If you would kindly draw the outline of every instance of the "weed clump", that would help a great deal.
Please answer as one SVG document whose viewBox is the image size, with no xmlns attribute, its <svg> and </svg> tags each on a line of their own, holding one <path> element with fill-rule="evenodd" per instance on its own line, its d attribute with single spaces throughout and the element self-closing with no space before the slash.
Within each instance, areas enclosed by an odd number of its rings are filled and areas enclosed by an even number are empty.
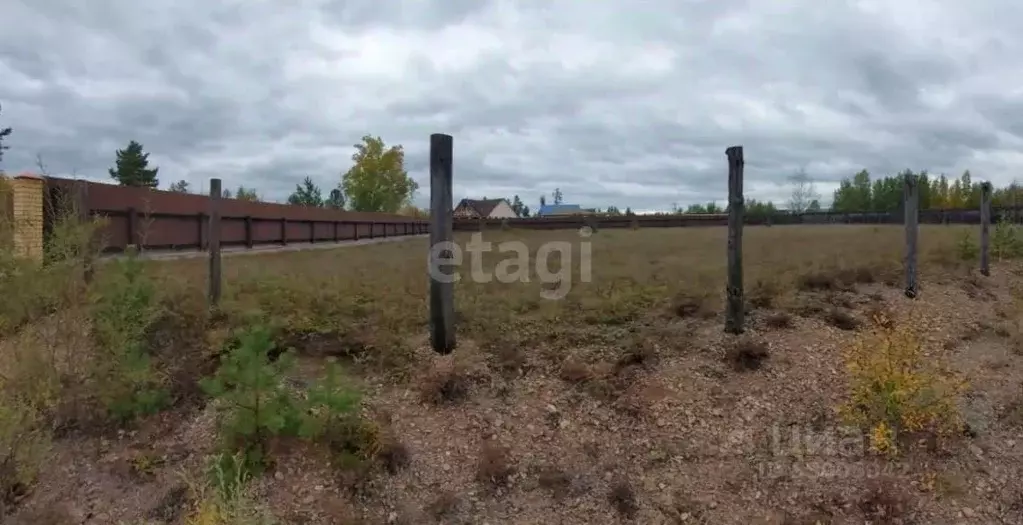
<svg viewBox="0 0 1023 525">
<path fill-rule="evenodd" d="M 837 307 L 833 307 L 827 311 L 825 318 L 828 323 L 841 330 L 852 331 L 858 329 L 861 324 L 859 320 L 847 311 Z"/>
<path fill-rule="evenodd" d="M 272 514 L 250 494 L 247 485 L 252 477 L 246 466 L 247 461 L 242 454 L 221 454 L 214 457 L 206 473 L 206 479 L 196 481 L 188 480 L 188 486 L 194 505 L 190 513 L 186 516 L 185 523 L 189 525 L 215 524 L 220 525 L 273 525 L 277 523 Z"/>
<path fill-rule="evenodd" d="M 608 499 L 614 509 L 622 516 L 630 519 L 634 517 L 639 510 L 634 489 L 629 481 L 624 479 L 620 479 L 613 483 L 608 496 Z"/>
<path fill-rule="evenodd" d="M 791 328 L 793 325 L 792 316 L 786 312 L 776 312 L 765 317 L 764 322 L 767 327 L 775 329 L 782 329 Z"/>
<path fill-rule="evenodd" d="M 770 354 L 767 344 L 763 342 L 744 337 L 738 340 L 726 350 L 725 359 L 737 371 L 749 371 L 759 369 Z"/>
<path fill-rule="evenodd" d="M 509 457 L 509 452 L 507 448 L 497 444 L 489 442 L 484 442 L 480 452 L 476 477 L 477 481 L 492 488 L 503 486 L 507 484 L 510 478 L 515 473 L 515 467 L 513 466 Z"/>
<path fill-rule="evenodd" d="M 424 400 L 435 405 L 452 404 L 465 400 L 469 395 L 471 383 L 465 372 L 455 365 L 451 367 L 435 370 L 427 376 L 422 385 L 422 393 Z"/>
<path fill-rule="evenodd" d="M 840 408 L 840 412 L 847 421 L 868 431 L 870 447 L 875 452 L 892 456 L 900 452 L 898 437 L 904 433 L 930 432 L 937 437 L 950 437 L 961 433 L 963 425 L 958 409 L 957 397 L 966 384 L 934 361 L 934 357 L 925 355 L 918 335 L 910 329 L 910 323 L 893 324 L 880 319 L 872 330 L 857 339 L 845 352 L 844 356 L 850 387 L 849 399 Z"/>
</svg>

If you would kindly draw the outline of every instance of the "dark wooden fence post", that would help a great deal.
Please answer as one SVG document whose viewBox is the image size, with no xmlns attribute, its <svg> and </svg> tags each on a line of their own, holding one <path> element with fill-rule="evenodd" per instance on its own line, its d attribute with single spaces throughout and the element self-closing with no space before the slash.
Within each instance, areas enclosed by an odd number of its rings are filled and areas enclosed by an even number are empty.
<svg viewBox="0 0 1023 525">
<path fill-rule="evenodd" d="M 741 334 L 744 330 L 744 303 L 742 253 L 742 242 L 744 211 L 743 182 L 744 159 L 742 146 L 734 146 L 726 149 L 726 154 L 728 161 L 728 201 L 729 205 L 727 255 L 727 303 L 726 308 L 725 331 L 734 334 Z"/>
<path fill-rule="evenodd" d="M 375 227 L 376 223 L 372 221 L 368 224 L 370 225 L 369 230 L 369 239 L 373 239 L 375 234 Z"/>
<path fill-rule="evenodd" d="M 288 245 L 288 232 L 287 234 L 288 221 L 286 217 L 282 217 L 280 222 L 281 226 L 281 241 L 282 245 Z"/>
<path fill-rule="evenodd" d="M 915 175 L 907 174 L 904 178 L 905 246 L 905 295 L 909 298 L 916 298 L 918 294 L 917 269 L 917 247 L 919 214 L 918 209 L 919 197 L 917 179 Z"/>
<path fill-rule="evenodd" d="M 222 195 L 220 178 L 211 178 L 210 183 L 210 197 L 209 201 L 210 207 L 209 233 L 208 235 L 210 248 L 209 253 L 209 306 L 216 307 L 219 303 L 221 292 L 221 248 L 220 244 L 221 236 L 221 201 Z"/>
<path fill-rule="evenodd" d="M 983 276 L 990 276 L 990 270 L 989 265 L 990 261 L 989 228 L 991 221 L 991 206 L 992 186 L 990 182 L 983 182 L 981 185 L 981 199 L 980 220 L 981 224 L 980 243 L 980 270 Z"/>
<path fill-rule="evenodd" d="M 336 242 L 335 243 L 339 241 L 338 230 L 338 221 L 333 221 L 333 242 Z"/>
<path fill-rule="evenodd" d="M 449 245 L 453 239 L 452 203 L 453 199 L 453 139 L 450 135 L 440 134 L 432 134 L 430 138 L 430 173 L 431 225 L 429 261 L 430 293 L 430 324 L 432 349 L 439 354 L 449 354 L 455 349 L 454 298 L 454 282 L 450 260 L 453 255 L 447 250 L 438 251 L 433 247 Z M 449 270 L 441 272 L 441 266 L 445 266 Z M 442 275 L 449 278 L 437 279 Z"/>
<path fill-rule="evenodd" d="M 137 236 L 138 236 L 137 211 L 134 207 L 129 207 L 127 210 L 127 245 L 138 245 L 138 241 Z M 138 247 L 140 252 L 142 247 Z"/>
<path fill-rule="evenodd" d="M 76 185 L 75 202 L 77 217 L 80 224 L 84 225 L 87 230 L 88 238 L 84 241 L 82 246 L 83 278 L 87 284 L 93 281 L 94 272 L 93 262 L 95 246 L 95 233 L 92 229 L 91 220 L 91 215 L 88 200 L 88 183 L 84 181 L 78 181 Z"/>
<path fill-rule="evenodd" d="M 253 247 L 254 243 L 252 227 L 252 217 L 247 215 L 244 219 L 245 239 L 246 246 L 251 249 Z"/>
<path fill-rule="evenodd" d="M 354 222 L 352 223 L 353 229 L 353 239 L 354 241 L 358 241 L 360 237 L 359 229 L 361 225 L 361 222 Z"/>
<path fill-rule="evenodd" d="M 309 233 L 310 237 L 309 240 L 310 244 L 312 244 L 316 242 L 315 228 L 315 221 L 311 220 L 309 222 L 308 220 L 309 228 Z"/>
</svg>

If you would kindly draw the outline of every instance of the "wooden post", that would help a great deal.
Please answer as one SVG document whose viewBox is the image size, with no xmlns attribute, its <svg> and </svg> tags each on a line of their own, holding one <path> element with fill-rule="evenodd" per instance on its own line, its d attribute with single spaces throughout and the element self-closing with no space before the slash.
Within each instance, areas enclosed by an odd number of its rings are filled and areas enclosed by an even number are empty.
<svg viewBox="0 0 1023 525">
<path fill-rule="evenodd" d="M 369 238 L 372 239 L 374 238 L 375 231 L 374 233 L 376 223 L 371 221 L 369 224 L 370 225 L 369 230 Z"/>
<path fill-rule="evenodd" d="M 734 334 L 741 334 L 744 330 L 744 304 L 742 254 L 742 239 L 744 215 L 743 176 L 744 162 L 742 146 L 734 146 L 726 149 L 726 154 L 728 161 L 728 201 L 729 205 L 728 228 L 727 257 L 727 303 L 726 308 L 725 331 Z"/>
<path fill-rule="evenodd" d="M 252 217 L 247 215 L 244 219 L 245 241 L 247 248 L 252 248 L 254 244 L 252 226 Z"/>
<path fill-rule="evenodd" d="M 450 135 L 440 134 L 432 134 L 430 138 L 430 176 L 431 224 L 429 262 L 430 278 L 430 324 L 432 349 L 439 354 L 449 354 L 455 349 L 454 302 L 454 279 L 437 280 L 434 272 L 452 276 L 449 270 L 441 273 L 440 268 L 452 255 L 449 250 L 444 250 L 440 253 L 432 247 L 453 242 L 452 196 L 453 192 L 453 139 Z"/>
<path fill-rule="evenodd" d="M 288 221 L 286 217 L 281 217 L 281 241 L 282 245 L 288 245 L 288 238 L 287 231 Z"/>
<path fill-rule="evenodd" d="M 360 237 L 359 230 L 359 228 L 361 224 L 361 222 L 354 222 L 352 223 L 353 227 L 353 240 L 358 241 Z"/>
<path fill-rule="evenodd" d="M 908 174 L 904 176 L 905 248 L 905 295 L 910 299 L 916 298 L 918 293 L 917 268 L 918 208 L 919 195 L 916 175 Z"/>
<path fill-rule="evenodd" d="M 208 236 L 209 242 L 209 305 L 214 308 L 218 305 L 221 295 L 221 248 L 220 244 L 221 236 L 221 212 L 220 208 L 222 199 L 221 182 L 220 178 L 211 178 L 210 183 L 209 215 L 210 215 Z"/>
<path fill-rule="evenodd" d="M 92 282 L 94 274 L 93 261 L 95 245 L 95 233 L 92 229 L 91 223 L 91 215 L 88 200 L 88 183 L 84 181 L 77 181 L 76 186 L 75 203 L 77 216 L 79 223 L 85 226 L 88 231 L 88 237 L 82 245 L 83 277 L 86 283 Z"/>
<path fill-rule="evenodd" d="M 333 242 L 336 242 L 335 243 L 339 241 L 338 230 L 338 221 L 333 221 Z"/>
<path fill-rule="evenodd" d="M 316 242 L 315 227 L 315 221 L 311 220 L 307 222 L 309 223 L 310 237 L 309 241 L 311 245 L 312 244 Z"/>
<path fill-rule="evenodd" d="M 980 270 L 983 276 L 990 276 L 989 260 L 990 262 L 989 241 L 989 226 L 991 222 L 991 206 L 992 186 L 990 182 L 983 182 L 981 185 L 981 204 L 980 215 L 981 228 L 980 239 Z"/>
</svg>

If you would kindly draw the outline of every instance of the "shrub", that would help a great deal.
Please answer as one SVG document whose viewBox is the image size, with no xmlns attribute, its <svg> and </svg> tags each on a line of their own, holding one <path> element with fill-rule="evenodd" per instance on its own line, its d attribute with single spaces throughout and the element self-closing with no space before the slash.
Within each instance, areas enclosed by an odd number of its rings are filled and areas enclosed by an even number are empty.
<svg viewBox="0 0 1023 525">
<path fill-rule="evenodd" d="M 112 263 L 93 303 L 91 312 L 97 355 L 95 370 L 96 392 L 111 416 L 124 422 L 154 412 L 165 406 L 169 397 L 162 378 L 155 370 L 148 352 L 146 335 L 152 324 L 161 316 L 154 283 L 143 273 L 142 262 L 133 256 Z"/>
<path fill-rule="evenodd" d="M 218 400 L 221 413 L 219 433 L 228 452 L 240 454 L 239 467 L 246 471 L 260 472 L 271 459 L 267 455 L 270 439 L 279 436 L 295 437 L 328 444 L 340 464 L 360 463 L 376 456 L 381 447 L 380 432 L 376 426 L 361 419 L 357 411 L 360 400 L 358 392 L 344 384 L 340 366 L 332 360 L 328 363 L 326 376 L 310 386 L 305 396 L 286 387 L 284 377 L 293 367 L 295 355 L 289 351 L 277 353 L 268 327 L 257 325 L 244 331 L 239 337 L 238 344 L 225 355 L 216 374 L 199 382 L 203 389 Z"/>
<path fill-rule="evenodd" d="M 289 352 L 282 353 L 275 362 L 271 362 L 269 356 L 275 346 L 268 329 L 258 325 L 241 334 L 238 345 L 227 353 L 222 359 L 221 366 L 213 377 L 203 379 L 200 383 L 205 392 L 218 400 L 221 413 L 219 428 L 220 436 L 231 451 L 240 450 L 244 469 L 261 470 L 266 460 L 266 448 L 269 438 L 284 433 L 297 433 L 302 424 L 295 401 L 286 389 L 283 382 L 284 373 L 292 367 L 294 356 Z"/>
<path fill-rule="evenodd" d="M 49 449 L 49 437 L 43 426 L 40 416 L 35 410 L 22 404 L 17 404 L 8 399 L 0 399 L 0 519 L 26 493 L 34 482 L 40 467 L 46 459 Z"/>
<path fill-rule="evenodd" d="M 969 231 L 964 230 L 960 236 L 956 244 L 956 251 L 958 258 L 964 261 L 971 261 L 976 260 L 979 256 L 979 249 L 977 245 L 973 240 Z"/>
<path fill-rule="evenodd" d="M 958 412 L 957 397 L 965 386 L 963 382 L 935 362 L 933 356 L 925 356 L 918 334 L 910 329 L 911 323 L 892 323 L 877 318 L 872 330 L 858 338 L 844 353 L 850 387 L 850 397 L 839 409 L 847 421 L 868 430 L 871 450 L 888 455 L 896 455 L 900 452 L 896 437 L 905 432 L 932 432 L 938 437 L 948 437 L 962 430 L 962 422 Z"/>
<path fill-rule="evenodd" d="M 996 223 L 990 239 L 991 243 L 991 255 L 998 259 L 1004 259 L 1020 257 L 1023 253 L 1023 239 L 1020 238 L 1018 227 L 1007 220 L 1004 217 Z"/>
</svg>

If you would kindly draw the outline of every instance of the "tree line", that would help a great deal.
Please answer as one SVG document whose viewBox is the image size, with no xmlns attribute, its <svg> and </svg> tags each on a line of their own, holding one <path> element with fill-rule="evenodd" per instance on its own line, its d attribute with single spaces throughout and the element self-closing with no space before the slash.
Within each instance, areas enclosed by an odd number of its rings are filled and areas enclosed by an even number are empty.
<svg viewBox="0 0 1023 525">
<path fill-rule="evenodd" d="M 353 166 L 339 176 L 337 185 L 324 195 L 323 190 L 307 175 L 287 198 L 287 204 L 363 212 L 402 213 L 415 208 L 410 205 L 418 186 L 404 168 L 404 151 L 401 145 L 387 147 L 381 138 L 366 135 L 362 138 L 362 142 L 354 146 L 356 151 L 352 156 Z M 158 167 L 149 167 L 149 155 L 139 142 L 132 140 L 127 147 L 116 152 L 115 166 L 109 170 L 109 175 L 121 185 L 128 186 L 158 188 Z M 232 195 L 229 189 L 223 189 L 222 197 L 255 202 L 262 200 L 253 188 L 239 186 Z M 169 191 L 186 193 L 191 190 L 188 181 L 180 180 L 169 185 Z"/>
<path fill-rule="evenodd" d="M 968 169 L 959 178 L 949 179 L 946 175 L 932 176 L 925 171 L 915 173 L 907 170 L 894 176 L 887 176 L 871 180 L 871 174 L 866 170 L 862 170 L 850 178 L 843 179 L 834 194 L 832 210 L 840 212 L 870 211 L 875 212 L 885 212 L 899 209 L 903 196 L 904 177 L 916 177 L 919 195 L 919 210 L 944 209 L 979 209 L 981 197 L 981 182 L 973 180 Z M 992 206 L 1007 206 L 1023 205 L 1023 194 L 1019 185 L 1014 182 L 1008 186 L 994 188 L 992 194 Z"/>
</svg>

